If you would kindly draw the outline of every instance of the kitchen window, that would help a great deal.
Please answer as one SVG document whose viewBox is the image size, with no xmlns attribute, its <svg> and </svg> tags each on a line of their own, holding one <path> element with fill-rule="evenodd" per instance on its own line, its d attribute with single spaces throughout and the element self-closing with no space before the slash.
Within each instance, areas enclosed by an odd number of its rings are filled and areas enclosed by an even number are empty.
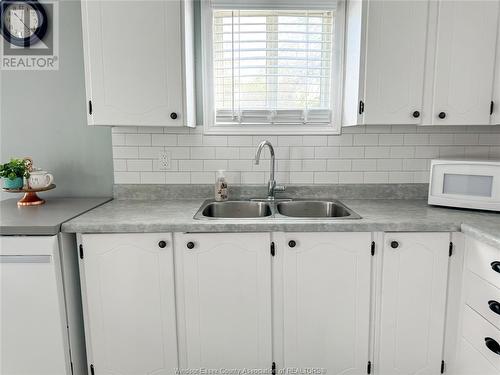
<svg viewBox="0 0 500 375">
<path fill-rule="evenodd" d="M 204 89 L 204 129 L 206 134 L 316 134 L 339 133 L 340 125 L 341 71 L 344 15 L 342 2 L 319 0 L 308 1 L 300 0 L 245 1 L 241 0 L 207 0 L 202 2 Z"/>
</svg>

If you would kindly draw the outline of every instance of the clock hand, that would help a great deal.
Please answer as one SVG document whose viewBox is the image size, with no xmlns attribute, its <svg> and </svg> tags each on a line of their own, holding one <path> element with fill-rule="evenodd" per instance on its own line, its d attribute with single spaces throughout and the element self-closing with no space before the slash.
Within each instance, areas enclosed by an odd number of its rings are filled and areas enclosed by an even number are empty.
<svg viewBox="0 0 500 375">
<path fill-rule="evenodd" d="M 14 12 L 14 14 L 21 22 L 26 28 L 28 32 L 31 31 L 30 29 L 18 15 Z"/>
</svg>

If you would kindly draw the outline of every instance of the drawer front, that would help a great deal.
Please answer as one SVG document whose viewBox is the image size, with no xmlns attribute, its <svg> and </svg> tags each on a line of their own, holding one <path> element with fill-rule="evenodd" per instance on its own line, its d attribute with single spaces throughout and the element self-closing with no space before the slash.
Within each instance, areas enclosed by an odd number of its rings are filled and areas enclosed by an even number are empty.
<svg viewBox="0 0 500 375">
<path fill-rule="evenodd" d="M 470 271 L 466 270 L 465 279 L 465 298 L 467 304 L 499 329 L 500 329 L 500 290 L 482 279 L 478 276 Z"/>
<path fill-rule="evenodd" d="M 467 268 L 482 278 L 490 282 L 498 288 L 500 288 L 500 249 L 492 247 L 471 238 L 467 238 L 466 246 L 467 248 L 467 261 L 466 259 Z"/>
<path fill-rule="evenodd" d="M 472 344 L 472 346 L 486 357 L 499 372 L 500 370 L 500 331 L 469 307 L 465 305 L 464 309 L 463 332 L 464 338 Z"/>
<path fill-rule="evenodd" d="M 465 338 L 461 337 L 458 343 L 459 348 L 456 362 L 451 365 L 454 366 L 450 369 L 450 373 L 456 375 L 498 375 L 499 373 L 497 369 L 475 348 L 468 342 Z"/>
</svg>

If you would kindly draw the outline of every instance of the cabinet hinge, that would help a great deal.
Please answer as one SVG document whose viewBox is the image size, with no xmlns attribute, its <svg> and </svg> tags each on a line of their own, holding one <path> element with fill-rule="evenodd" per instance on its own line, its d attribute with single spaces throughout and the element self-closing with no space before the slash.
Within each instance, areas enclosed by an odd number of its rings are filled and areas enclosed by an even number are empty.
<svg viewBox="0 0 500 375">
<path fill-rule="evenodd" d="M 445 370 L 445 363 L 444 359 L 441 363 L 441 367 L 440 372 L 442 374 L 444 374 Z"/>
<path fill-rule="evenodd" d="M 360 115 L 364 113 L 364 109 L 365 105 L 363 101 L 360 101 L 359 104 L 359 113 Z"/>
<path fill-rule="evenodd" d="M 450 242 L 449 245 L 449 256 L 451 257 L 453 254 L 453 249 L 454 245 L 453 242 Z"/>
<path fill-rule="evenodd" d="M 494 101 L 491 101 L 490 106 L 490 115 L 492 115 L 494 111 Z"/>
<path fill-rule="evenodd" d="M 91 375 L 95 375 L 94 366 L 92 363 L 90 366 L 90 371 Z"/>
<path fill-rule="evenodd" d="M 271 366 L 272 374 L 272 375 L 276 375 L 276 363 L 274 362 L 272 362 L 272 368 Z"/>
<path fill-rule="evenodd" d="M 275 254 L 275 243 L 273 242 L 271 242 L 270 249 L 271 256 L 273 256 L 274 258 Z"/>
<path fill-rule="evenodd" d="M 83 259 L 84 257 L 83 246 L 81 243 L 79 246 L 79 253 L 80 259 Z"/>
<path fill-rule="evenodd" d="M 90 99 L 88 103 L 89 105 L 89 115 L 92 115 L 93 111 L 92 105 L 92 101 Z"/>
<path fill-rule="evenodd" d="M 368 361 L 367 368 L 367 374 L 371 374 L 371 371 L 372 365 L 371 361 Z"/>
<path fill-rule="evenodd" d="M 375 254 L 375 243 L 376 242 L 372 241 L 371 246 L 371 255 L 374 256 Z"/>
</svg>

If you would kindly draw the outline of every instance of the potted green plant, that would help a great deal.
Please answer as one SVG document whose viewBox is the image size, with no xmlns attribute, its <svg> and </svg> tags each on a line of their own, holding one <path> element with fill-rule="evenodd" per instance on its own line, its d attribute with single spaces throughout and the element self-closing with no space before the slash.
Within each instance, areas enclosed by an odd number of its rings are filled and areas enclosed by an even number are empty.
<svg viewBox="0 0 500 375">
<path fill-rule="evenodd" d="M 21 189 L 24 184 L 24 178 L 29 178 L 29 171 L 26 165 L 26 161 L 21 159 L 11 159 L 10 162 L 4 164 L 0 164 L 0 177 L 3 178 L 3 187 L 6 189 Z"/>
</svg>

